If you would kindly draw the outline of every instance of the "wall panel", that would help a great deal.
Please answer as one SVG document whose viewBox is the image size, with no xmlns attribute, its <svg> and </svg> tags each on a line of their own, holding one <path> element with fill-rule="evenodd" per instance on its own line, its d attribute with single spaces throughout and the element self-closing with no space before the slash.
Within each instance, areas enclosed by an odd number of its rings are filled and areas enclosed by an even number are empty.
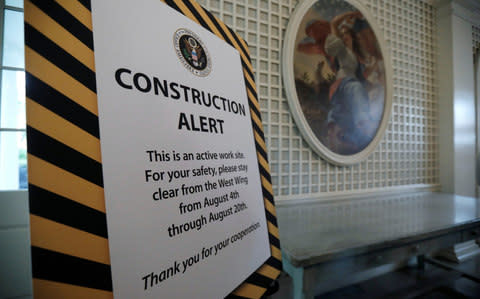
<svg viewBox="0 0 480 299">
<path fill-rule="evenodd" d="M 262 119 L 266 136 L 273 186 L 277 200 L 320 197 L 326 195 L 362 192 L 390 189 L 394 187 L 425 186 L 436 186 L 439 182 L 438 149 L 438 104 L 435 72 L 436 46 L 436 9 L 428 3 L 418 0 L 366 0 L 362 2 L 376 21 L 383 33 L 392 58 L 393 76 L 393 101 L 391 118 L 383 139 L 368 159 L 356 165 L 345 167 L 335 166 L 326 162 L 313 152 L 301 135 L 294 122 L 283 89 L 281 74 L 281 52 L 284 34 L 289 18 L 298 1 L 291 0 L 198 0 L 204 5 L 245 38 L 249 45 L 260 99 Z"/>
</svg>

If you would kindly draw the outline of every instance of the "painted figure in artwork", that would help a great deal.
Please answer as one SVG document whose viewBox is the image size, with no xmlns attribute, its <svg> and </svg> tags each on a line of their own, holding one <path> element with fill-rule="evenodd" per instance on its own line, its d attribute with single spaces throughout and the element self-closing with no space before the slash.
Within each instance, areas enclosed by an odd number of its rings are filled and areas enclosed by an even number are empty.
<svg viewBox="0 0 480 299">
<path fill-rule="evenodd" d="M 331 17 L 328 21 L 322 18 L 315 18 L 305 22 L 305 37 L 297 42 L 296 53 L 302 54 L 311 60 L 317 60 L 317 67 L 313 74 L 313 80 L 307 81 L 310 76 L 308 71 L 299 77 L 296 73 L 296 81 L 297 93 L 305 112 L 310 125 L 317 136 L 327 148 L 336 153 L 344 155 L 349 155 L 357 153 L 367 147 L 374 137 L 380 123 L 383 111 L 385 78 L 382 56 L 377 43 L 374 33 L 360 12 L 347 7 L 343 12 Z M 305 105 L 310 106 L 321 112 L 316 115 L 312 115 L 311 109 L 305 109 Z M 302 71 L 300 63 L 295 66 L 295 71 Z"/>
</svg>

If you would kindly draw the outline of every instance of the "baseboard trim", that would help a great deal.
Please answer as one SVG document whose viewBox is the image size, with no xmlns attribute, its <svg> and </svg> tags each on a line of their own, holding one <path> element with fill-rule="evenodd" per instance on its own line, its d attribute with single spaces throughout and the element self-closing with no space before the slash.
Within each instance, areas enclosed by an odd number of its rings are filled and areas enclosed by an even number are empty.
<svg viewBox="0 0 480 299">
<path fill-rule="evenodd" d="M 391 187 L 379 188 L 365 190 L 322 193 L 305 195 L 283 196 L 275 196 L 275 205 L 280 206 L 289 205 L 302 203 L 323 202 L 345 200 L 349 200 L 358 198 L 373 197 L 394 195 L 423 192 L 433 192 L 440 191 L 440 185 L 436 184 L 418 184 L 414 185 L 396 186 Z"/>
</svg>

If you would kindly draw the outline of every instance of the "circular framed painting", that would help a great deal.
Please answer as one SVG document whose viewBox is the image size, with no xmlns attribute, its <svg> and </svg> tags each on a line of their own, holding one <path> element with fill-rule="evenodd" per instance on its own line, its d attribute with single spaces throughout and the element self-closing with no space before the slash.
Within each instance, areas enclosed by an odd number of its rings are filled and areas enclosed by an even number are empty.
<svg viewBox="0 0 480 299">
<path fill-rule="evenodd" d="M 316 152 L 331 163 L 342 165 L 355 164 L 365 159 L 377 146 L 387 126 L 391 108 L 391 97 L 392 91 L 390 58 L 384 41 L 373 19 L 357 0 L 308 0 L 299 3 L 292 16 L 288 25 L 283 46 L 283 78 L 288 101 L 295 121 L 305 139 Z"/>
</svg>

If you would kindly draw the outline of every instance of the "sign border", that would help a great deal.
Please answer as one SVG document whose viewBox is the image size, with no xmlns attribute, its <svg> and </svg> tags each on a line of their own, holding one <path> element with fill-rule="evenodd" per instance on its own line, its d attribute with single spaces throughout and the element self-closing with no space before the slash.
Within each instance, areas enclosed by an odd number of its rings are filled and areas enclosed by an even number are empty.
<svg viewBox="0 0 480 299">
<path fill-rule="evenodd" d="M 64 298 L 74 294 L 79 297 L 113 298 L 103 183 L 95 76 L 92 23 L 90 0 L 66 1 L 59 2 L 31 0 L 25 2 L 25 44 L 28 162 L 33 291 L 36 298 Z M 240 54 L 251 117 L 266 216 L 271 255 L 268 260 L 231 293 L 227 298 L 261 298 L 267 289 L 280 274 L 282 268 L 279 236 L 267 152 L 253 70 L 247 43 L 229 27 L 193 0 L 160 0 L 173 9 L 194 21 L 236 49 Z"/>
</svg>

